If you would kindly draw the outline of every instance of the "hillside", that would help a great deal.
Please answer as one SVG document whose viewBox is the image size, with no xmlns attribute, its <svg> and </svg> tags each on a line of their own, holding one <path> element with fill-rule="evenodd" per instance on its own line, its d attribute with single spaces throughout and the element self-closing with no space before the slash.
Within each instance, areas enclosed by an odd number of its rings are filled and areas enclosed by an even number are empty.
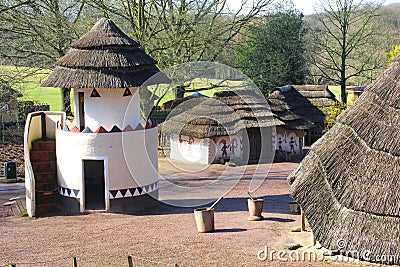
<svg viewBox="0 0 400 267">
<path fill-rule="evenodd" d="M 61 97 L 60 88 L 40 87 L 41 82 L 47 77 L 51 70 L 45 69 L 40 69 L 24 67 L 6 66 L 0 66 L 0 76 L 5 80 L 9 81 L 9 85 L 14 89 L 18 91 L 23 95 L 20 99 L 23 100 L 32 100 L 40 103 L 44 103 L 49 104 L 52 111 L 61 111 Z"/>
</svg>

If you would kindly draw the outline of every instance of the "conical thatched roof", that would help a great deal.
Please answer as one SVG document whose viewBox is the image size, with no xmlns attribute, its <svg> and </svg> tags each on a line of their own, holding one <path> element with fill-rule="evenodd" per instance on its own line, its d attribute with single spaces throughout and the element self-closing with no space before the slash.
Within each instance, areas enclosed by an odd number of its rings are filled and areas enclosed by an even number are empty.
<svg viewBox="0 0 400 267">
<path fill-rule="evenodd" d="M 89 32 L 84 35 L 77 41 L 70 45 L 70 49 L 65 56 L 55 63 L 56 67 L 47 79 L 43 82 L 41 86 L 63 87 L 70 88 L 117 88 L 136 87 L 141 86 L 144 82 L 155 74 L 159 72 L 156 66 L 157 62 L 148 55 L 141 49 L 139 44 L 130 38 L 117 27 L 111 20 L 103 18 L 98 21 Z M 164 76 L 160 76 L 157 82 L 164 83 L 168 83 L 169 79 Z"/>
<path fill-rule="evenodd" d="M 202 138 L 218 136 L 224 136 L 236 134 L 241 130 L 246 128 L 269 127 L 280 125 L 284 125 L 281 121 L 274 119 L 273 115 L 262 96 L 259 96 L 253 92 L 241 90 L 236 92 L 225 92 L 216 94 L 213 98 L 201 97 L 193 98 L 185 102 L 181 105 L 175 108 L 175 111 L 178 115 L 169 118 L 169 120 L 162 125 L 163 132 L 168 133 L 173 133 Z"/>
<path fill-rule="evenodd" d="M 400 77 L 400 63 L 398 58 L 389 69 L 365 90 L 364 94 L 346 111 L 339 117 L 338 122 L 324 137 L 314 144 L 309 154 L 289 177 L 290 189 L 292 195 L 301 206 L 305 213 L 316 238 L 323 246 L 332 250 L 339 250 L 345 254 L 356 250 L 364 260 L 380 259 L 383 254 L 388 260 L 382 263 L 400 264 L 400 202 L 400 91 L 399 87 Z M 389 259 L 389 255 L 398 255 Z"/>
<path fill-rule="evenodd" d="M 268 98 L 268 100 L 273 108 L 277 111 L 289 111 L 294 114 L 307 121 L 314 123 L 324 123 L 326 115 L 317 107 L 310 102 L 310 101 L 291 86 L 286 86 L 275 89 Z"/>
<path fill-rule="evenodd" d="M 301 95 L 308 99 L 312 104 L 320 108 L 332 106 L 336 104 L 338 102 L 335 96 L 329 89 L 327 85 L 293 85 L 293 88 L 298 91 Z"/>
</svg>

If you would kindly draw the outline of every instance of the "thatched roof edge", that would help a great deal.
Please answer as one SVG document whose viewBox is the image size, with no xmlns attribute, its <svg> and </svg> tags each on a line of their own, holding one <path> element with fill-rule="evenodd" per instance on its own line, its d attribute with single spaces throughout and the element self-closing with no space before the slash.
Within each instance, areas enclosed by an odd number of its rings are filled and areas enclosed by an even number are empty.
<svg viewBox="0 0 400 267">
<path fill-rule="evenodd" d="M 383 255 L 396 255 L 400 248 L 400 233 L 398 229 L 400 222 L 400 207 L 398 203 L 400 196 L 399 184 L 400 180 L 400 142 L 398 136 L 400 132 L 400 103 L 399 98 L 400 64 L 397 58 L 390 68 L 371 85 L 367 87 L 362 96 L 338 118 L 338 123 L 327 133 L 313 145 L 310 152 L 295 171 L 288 177 L 291 194 L 301 206 L 305 213 L 315 236 L 320 243 L 325 247 L 332 250 L 338 250 L 339 240 L 344 246 L 339 249 L 344 254 L 354 251 L 369 251 L 368 258 L 364 260 L 377 259 Z M 393 257 L 382 263 L 389 264 L 400 264 L 400 257 Z"/>
<path fill-rule="evenodd" d="M 151 77 L 158 73 L 156 82 L 165 83 L 169 82 L 168 77 L 159 72 L 157 68 L 146 70 L 104 70 L 100 71 L 92 70 L 73 69 L 61 67 L 56 67 L 50 75 L 42 82 L 41 86 L 73 88 L 116 88 L 139 87 Z"/>
</svg>

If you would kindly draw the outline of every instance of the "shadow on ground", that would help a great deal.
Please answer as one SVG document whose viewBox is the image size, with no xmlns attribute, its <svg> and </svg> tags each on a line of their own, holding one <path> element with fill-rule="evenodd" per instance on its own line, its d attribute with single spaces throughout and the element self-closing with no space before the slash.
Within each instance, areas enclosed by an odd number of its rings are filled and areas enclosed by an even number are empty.
<svg viewBox="0 0 400 267">
<path fill-rule="evenodd" d="M 264 207 L 263 212 L 265 213 L 286 214 L 290 214 L 289 202 L 293 200 L 288 193 L 283 195 L 263 196 L 258 197 L 264 199 Z M 178 207 L 165 204 L 160 202 L 159 206 L 149 210 L 134 213 L 132 214 L 138 216 L 157 215 L 180 214 L 184 214 L 193 213 L 194 208 L 202 208 L 200 207 L 186 208 L 182 207 Z M 233 212 L 248 211 L 247 200 L 249 198 L 224 198 L 215 208 L 215 212 Z M 206 205 L 201 207 L 207 207 Z"/>
</svg>

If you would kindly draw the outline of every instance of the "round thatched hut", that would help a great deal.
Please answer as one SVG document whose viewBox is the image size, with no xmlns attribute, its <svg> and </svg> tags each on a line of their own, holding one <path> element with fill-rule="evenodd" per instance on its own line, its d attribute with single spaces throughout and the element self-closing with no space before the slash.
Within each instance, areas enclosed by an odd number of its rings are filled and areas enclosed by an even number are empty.
<svg viewBox="0 0 400 267">
<path fill-rule="evenodd" d="M 163 123 L 163 134 L 169 134 L 171 150 L 170 157 L 178 160 L 208 164 L 216 162 L 223 162 L 231 160 L 238 162 L 256 162 L 263 161 L 272 162 L 274 151 L 275 126 L 284 123 L 275 119 L 264 97 L 251 90 L 239 90 L 235 91 L 227 91 L 216 93 L 213 98 L 203 97 L 188 99 L 173 109 L 169 119 Z"/>
<path fill-rule="evenodd" d="M 314 144 L 309 154 L 289 177 L 290 189 L 292 195 L 301 206 L 305 213 L 316 239 L 326 248 L 366 260 L 384 263 L 399 264 L 400 238 L 399 228 L 400 224 L 400 138 L 400 119 L 399 115 L 400 101 L 400 63 L 398 58 L 389 69 L 367 88 L 358 100 L 339 117 L 338 122 L 324 137 Z"/>
<path fill-rule="evenodd" d="M 305 120 L 313 123 L 315 127 L 305 130 L 306 136 L 305 140 L 307 145 L 310 145 L 322 136 L 323 129 L 325 128 L 325 113 L 320 108 L 328 104 L 335 103 L 333 99 L 327 98 L 330 94 L 326 91 L 320 91 L 311 86 L 297 86 L 298 90 L 293 85 L 289 85 L 277 88 L 269 95 L 268 100 L 275 106 L 280 106 L 280 109 L 285 109 Z M 308 91 L 304 89 L 308 87 Z"/>
<path fill-rule="evenodd" d="M 157 126 L 141 125 L 139 86 L 159 71 L 155 65 L 157 62 L 140 49 L 140 45 L 125 34 L 110 19 L 100 19 L 91 30 L 71 45 L 67 54 L 58 61 L 54 70 L 41 86 L 73 88 L 75 104 L 75 124 L 63 126 L 56 131 L 57 180 L 64 207 L 74 211 L 80 211 L 96 209 L 119 212 L 126 212 L 145 208 L 151 200 L 149 194 L 157 195 Z M 169 82 L 166 77 L 160 80 L 160 82 Z"/>
</svg>

